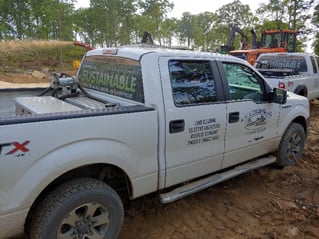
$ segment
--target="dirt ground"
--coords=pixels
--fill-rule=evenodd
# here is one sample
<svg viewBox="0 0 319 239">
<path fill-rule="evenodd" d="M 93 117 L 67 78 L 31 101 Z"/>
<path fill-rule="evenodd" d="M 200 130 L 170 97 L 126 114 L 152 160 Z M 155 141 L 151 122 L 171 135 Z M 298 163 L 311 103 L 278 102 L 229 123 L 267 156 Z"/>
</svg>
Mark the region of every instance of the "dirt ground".
<svg viewBox="0 0 319 239">
<path fill-rule="evenodd" d="M 302 162 L 297 167 L 289 167 L 281 170 L 270 167 L 255 170 L 171 204 L 160 205 L 157 195 L 151 195 L 133 201 L 130 208 L 126 213 L 124 225 L 119 239 L 242 239 L 289 239 L 298 238 L 306 239 L 319 238 L 319 100 L 311 104 L 311 122 L 310 133 L 307 139 L 306 147 Z M 22 80 L 8 74 L 0 76 L 0 87 L 24 86 L 26 82 L 26 76 Z M 37 80 L 36 85 L 41 84 L 48 85 L 48 79 Z M 31 75 L 30 82 L 34 82 Z"/>
</svg>

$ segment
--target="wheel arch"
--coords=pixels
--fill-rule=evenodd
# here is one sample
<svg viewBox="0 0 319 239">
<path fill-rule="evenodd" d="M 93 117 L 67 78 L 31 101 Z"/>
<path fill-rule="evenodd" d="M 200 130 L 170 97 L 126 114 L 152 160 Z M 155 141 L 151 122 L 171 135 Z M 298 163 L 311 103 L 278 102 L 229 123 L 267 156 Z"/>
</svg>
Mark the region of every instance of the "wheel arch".
<svg viewBox="0 0 319 239">
<path fill-rule="evenodd" d="M 301 125 L 302 125 L 303 128 L 306 135 L 307 135 L 308 132 L 309 122 L 307 122 L 307 121 L 304 117 L 300 116 L 296 118 L 291 122 L 297 123 Z"/>
<path fill-rule="evenodd" d="M 44 188 L 41 192 L 36 198 L 31 206 L 26 219 L 25 224 L 25 231 L 27 231 L 31 223 L 33 214 L 35 210 L 43 198 L 50 192 L 65 182 L 79 178 L 93 178 L 101 180 L 110 186 L 114 190 L 118 193 L 124 205 L 127 209 L 133 189 L 132 184 L 127 174 L 120 168 L 116 166 L 109 164 L 95 164 L 82 166 L 71 170 L 61 175 L 54 180 Z"/>
<path fill-rule="evenodd" d="M 302 84 L 303 85 L 299 85 L 295 88 L 294 93 L 298 95 L 305 96 L 303 97 L 308 97 L 308 90 L 306 86 Z"/>
</svg>

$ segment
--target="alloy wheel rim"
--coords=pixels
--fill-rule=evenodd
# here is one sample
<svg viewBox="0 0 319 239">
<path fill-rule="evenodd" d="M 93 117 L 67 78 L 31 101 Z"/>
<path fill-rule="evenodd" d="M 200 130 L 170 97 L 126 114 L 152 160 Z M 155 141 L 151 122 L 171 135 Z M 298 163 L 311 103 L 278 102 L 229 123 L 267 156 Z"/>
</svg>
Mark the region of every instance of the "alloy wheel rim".
<svg viewBox="0 0 319 239">
<path fill-rule="evenodd" d="M 79 206 L 75 208 L 67 214 L 60 224 L 57 235 L 57 239 L 103 239 L 105 236 L 108 230 L 110 222 L 110 215 L 108 209 L 104 206 L 98 203 L 87 203 Z"/>
</svg>

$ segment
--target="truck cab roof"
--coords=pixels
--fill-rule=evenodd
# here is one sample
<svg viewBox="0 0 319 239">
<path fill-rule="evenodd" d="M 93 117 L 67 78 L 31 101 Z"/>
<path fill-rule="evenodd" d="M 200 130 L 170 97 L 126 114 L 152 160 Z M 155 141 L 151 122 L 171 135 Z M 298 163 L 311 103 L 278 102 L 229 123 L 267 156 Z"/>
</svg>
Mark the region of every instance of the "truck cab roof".
<svg viewBox="0 0 319 239">
<path fill-rule="evenodd" d="M 115 48 L 102 48 L 89 51 L 86 54 L 86 56 L 101 55 L 111 55 L 128 58 L 135 60 L 140 60 L 144 55 L 151 54 L 157 54 L 158 56 L 179 57 L 188 57 L 190 56 L 198 58 L 208 58 L 214 60 L 224 60 L 244 63 L 246 62 L 233 56 L 214 53 L 200 52 L 188 50 L 184 50 L 168 48 L 162 48 L 158 47 L 148 46 L 128 45 L 130 46 L 122 46 Z"/>
</svg>

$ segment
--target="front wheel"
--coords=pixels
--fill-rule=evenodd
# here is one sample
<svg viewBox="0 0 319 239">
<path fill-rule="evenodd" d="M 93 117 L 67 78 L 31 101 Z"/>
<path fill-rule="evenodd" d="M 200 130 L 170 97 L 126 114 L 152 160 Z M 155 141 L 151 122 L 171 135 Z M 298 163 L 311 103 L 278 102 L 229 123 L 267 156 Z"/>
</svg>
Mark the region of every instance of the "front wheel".
<svg viewBox="0 0 319 239">
<path fill-rule="evenodd" d="M 295 123 L 291 123 L 286 130 L 281 140 L 277 154 L 277 160 L 276 164 L 281 167 L 296 165 L 301 159 L 304 150 L 305 140 L 305 133 L 304 129 L 301 124 Z"/>
<path fill-rule="evenodd" d="M 73 239 L 77 238 L 86 239 L 114 239 L 118 237 L 124 218 L 124 211 L 122 201 L 116 192 L 102 181 L 94 179 L 84 178 L 71 181 L 60 186 L 48 195 L 37 208 L 34 215 L 31 223 L 29 235 L 31 239 Z"/>
</svg>

